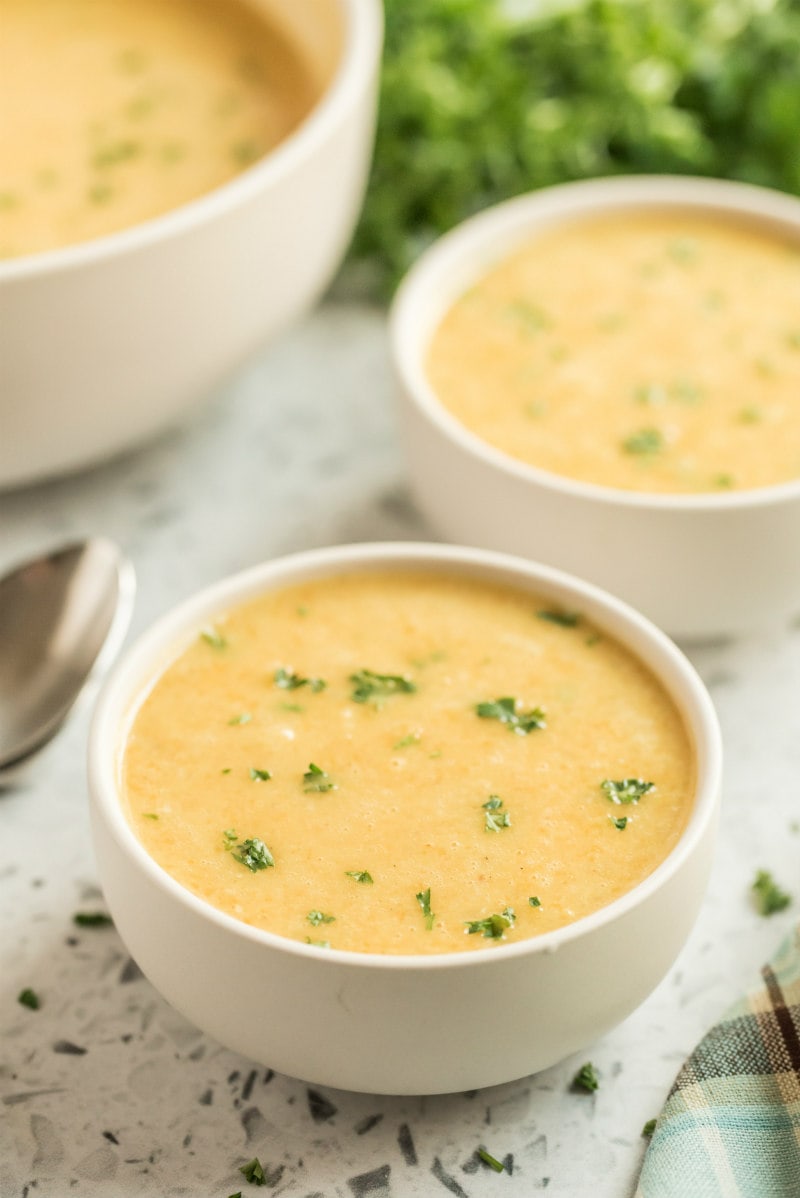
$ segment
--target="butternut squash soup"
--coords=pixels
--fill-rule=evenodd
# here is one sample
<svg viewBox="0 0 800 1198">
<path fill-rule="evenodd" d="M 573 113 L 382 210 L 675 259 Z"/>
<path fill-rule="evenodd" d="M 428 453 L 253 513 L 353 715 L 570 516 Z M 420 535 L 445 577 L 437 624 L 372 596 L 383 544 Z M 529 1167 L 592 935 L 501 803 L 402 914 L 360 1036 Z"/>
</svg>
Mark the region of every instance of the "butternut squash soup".
<svg viewBox="0 0 800 1198">
<path fill-rule="evenodd" d="M 125 810 L 134 830 L 156 862 L 192 893 L 248 924 L 324 948 L 395 954 L 467 951 L 536 936 L 600 909 L 645 879 L 675 846 L 686 824 L 693 799 L 695 757 L 679 713 L 660 684 L 629 651 L 591 626 L 579 612 L 565 611 L 524 591 L 442 574 L 397 571 L 331 577 L 280 589 L 221 615 L 167 666 L 131 717 L 120 764 Z"/>
<path fill-rule="evenodd" d="M 13 257 L 86 241 L 145 221 L 197 197 L 232 178 L 279 143 L 302 120 L 317 99 L 321 86 L 294 47 L 245 0 L 3 0 L 0 45 L 0 105 L 7 118 L 0 124 L 0 257 Z"/>
<path fill-rule="evenodd" d="M 612 488 L 671 493 L 719 492 L 768 486 L 800 477 L 800 247 L 753 225 L 664 209 L 648 213 L 626 211 L 557 225 L 535 237 L 493 268 L 453 304 L 434 333 L 427 357 L 428 379 L 443 406 L 482 440 L 512 456 L 550 472 Z"/>
</svg>

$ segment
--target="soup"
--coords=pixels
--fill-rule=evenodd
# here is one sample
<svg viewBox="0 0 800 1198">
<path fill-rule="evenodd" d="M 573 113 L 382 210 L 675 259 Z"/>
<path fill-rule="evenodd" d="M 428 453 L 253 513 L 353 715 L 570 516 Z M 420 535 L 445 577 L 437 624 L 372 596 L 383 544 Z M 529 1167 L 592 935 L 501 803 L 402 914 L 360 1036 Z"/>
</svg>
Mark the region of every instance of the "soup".
<svg viewBox="0 0 800 1198">
<path fill-rule="evenodd" d="M 210 191 L 246 169 L 285 138 L 312 108 L 322 88 L 313 71 L 283 34 L 243 0 L 4 0 L 0 44 L 0 103 L 9 118 L 0 127 L 0 257 L 15 257 L 85 241 L 146 221 Z"/>
<path fill-rule="evenodd" d="M 666 493 L 720 492 L 768 486 L 800 477 L 800 247 L 752 225 L 663 209 L 648 213 L 626 211 L 558 225 L 542 232 L 491 269 L 451 306 L 433 335 L 426 362 L 430 384 L 444 407 L 479 438 L 513 457 L 550 472 L 607 487 Z"/>
<path fill-rule="evenodd" d="M 563 611 L 527 592 L 436 573 L 379 572 L 325 578 L 281 589 L 220 615 L 166 666 L 131 718 L 120 760 L 121 787 L 130 824 L 156 862 L 191 892 L 246 924 L 324 948 L 395 954 L 469 951 L 531 937 L 579 919 L 613 901 L 647 877 L 677 844 L 693 803 L 694 753 L 679 713 L 659 683 L 623 646 L 599 632 L 579 613 Z"/>
</svg>

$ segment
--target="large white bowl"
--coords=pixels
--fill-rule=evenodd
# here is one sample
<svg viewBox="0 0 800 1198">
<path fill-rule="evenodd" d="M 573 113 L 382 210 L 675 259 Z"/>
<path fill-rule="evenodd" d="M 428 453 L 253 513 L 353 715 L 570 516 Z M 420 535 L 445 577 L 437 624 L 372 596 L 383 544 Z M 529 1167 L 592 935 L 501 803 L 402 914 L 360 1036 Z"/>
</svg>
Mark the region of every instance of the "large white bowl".
<svg viewBox="0 0 800 1198">
<path fill-rule="evenodd" d="M 519 461 L 479 439 L 442 406 L 427 379 L 423 361 L 432 335 L 450 304 L 498 261 L 547 227 L 597 213 L 671 210 L 746 220 L 800 244 L 800 200 L 762 188 L 716 180 L 659 176 L 586 181 L 545 189 L 491 208 L 440 239 L 414 266 L 397 292 L 391 319 L 392 352 L 399 383 L 401 421 L 417 500 L 434 527 L 448 540 L 522 554 L 580 575 L 623 597 L 676 637 L 693 638 L 735 634 L 800 612 L 800 480 L 748 491 L 714 494 L 672 495 L 616 490 L 559 476 Z"/>
<path fill-rule="evenodd" d="M 717 815 L 721 766 L 720 734 L 711 701 L 689 662 L 661 632 L 621 602 L 559 572 L 504 555 L 432 545 L 377 544 L 321 550 L 274 561 L 214 585 L 160 620 L 112 671 L 97 705 L 90 734 L 89 773 L 95 850 L 105 897 L 121 937 L 149 979 L 178 1010 L 229 1047 L 273 1068 L 320 1084 L 379 1093 L 431 1093 L 461 1090 L 503 1082 L 542 1069 L 603 1034 L 635 1008 L 664 976 L 680 949 L 698 912 L 708 876 Z M 387 956 L 319 949 L 254 928 L 216 910 L 174 881 L 147 853 L 129 825 L 120 803 L 119 760 L 133 705 L 169 660 L 216 614 L 272 588 L 332 574 L 389 568 L 432 571 L 508 584 L 543 595 L 564 608 L 581 610 L 593 623 L 629 647 L 658 677 L 680 710 L 696 753 L 697 781 L 690 819 L 677 845 L 662 864 L 634 890 L 587 918 L 540 937 L 474 952 L 425 956 Z M 487 1036 L 487 1017 L 496 1014 Z"/>
<path fill-rule="evenodd" d="M 381 0 L 254 0 L 286 32 L 328 82 L 321 99 L 296 131 L 253 167 L 207 195 L 137 227 L 72 247 L 0 262 L 0 488 L 82 467 L 145 439 L 177 418 L 266 338 L 282 329 L 317 298 L 340 262 L 360 209 L 372 146 L 382 31 Z"/>
</svg>

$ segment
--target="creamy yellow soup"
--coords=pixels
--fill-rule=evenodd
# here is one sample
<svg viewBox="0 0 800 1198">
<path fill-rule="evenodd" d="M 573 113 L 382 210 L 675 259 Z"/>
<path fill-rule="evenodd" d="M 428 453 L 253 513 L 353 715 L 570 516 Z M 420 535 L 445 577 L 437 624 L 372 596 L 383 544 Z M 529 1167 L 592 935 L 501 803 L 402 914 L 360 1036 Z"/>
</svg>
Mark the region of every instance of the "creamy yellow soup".
<svg viewBox="0 0 800 1198">
<path fill-rule="evenodd" d="M 181 884 L 219 909 L 254 926 L 321 947 L 394 954 L 468 951 L 532 937 L 569 923 L 611 902 L 648 876 L 677 843 L 691 810 L 695 772 L 693 750 L 676 707 L 652 674 L 620 644 L 602 635 L 581 617 L 521 591 L 436 574 L 387 573 L 329 578 L 280 590 L 220 616 L 167 666 L 131 718 L 120 766 L 125 809 L 134 830 L 154 859 Z"/>
<path fill-rule="evenodd" d="M 800 477 L 800 246 L 743 223 L 666 211 L 649 214 L 622 213 L 562 224 L 536 237 L 492 269 L 452 306 L 431 338 L 426 371 L 440 402 L 471 431 L 507 454 L 548 471 L 608 487 L 655 492 L 718 492 L 767 486 Z"/>
<path fill-rule="evenodd" d="M 232 178 L 278 144 L 306 115 L 319 95 L 320 83 L 296 49 L 245 0 L 1 0 L 0 11 L 0 164 L 0 257 L 13 257 L 85 241 L 143 222 L 199 196 Z"/>
</svg>

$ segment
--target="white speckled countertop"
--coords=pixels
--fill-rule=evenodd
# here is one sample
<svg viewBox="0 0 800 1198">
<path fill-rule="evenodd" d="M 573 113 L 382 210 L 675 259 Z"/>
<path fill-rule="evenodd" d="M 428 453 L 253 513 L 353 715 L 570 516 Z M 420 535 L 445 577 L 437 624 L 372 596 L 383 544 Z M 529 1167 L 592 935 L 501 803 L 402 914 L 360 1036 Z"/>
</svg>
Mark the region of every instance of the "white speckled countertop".
<svg viewBox="0 0 800 1198">
<path fill-rule="evenodd" d="M 687 1052 L 775 949 L 798 907 L 766 920 L 753 913 L 747 892 L 756 868 L 767 867 L 800 899 L 800 703 L 800 625 L 767 629 L 742 641 L 692 647 L 689 652 L 718 704 L 727 756 L 722 826 L 711 886 L 699 923 L 669 977 L 630 1019 L 584 1053 L 543 1074 L 485 1091 L 430 1098 L 378 1098 L 307 1086 L 224 1050 L 176 1014 L 142 977 L 113 928 L 79 929 L 71 921 L 75 910 L 102 908 L 89 836 L 84 757 L 90 703 L 83 703 L 57 741 L 37 760 L 24 785 L 0 794 L 0 1197 L 225 1198 L 239 1190 L 314 1198 L 408 1198 L 451 1194 L 479 1198 L 547 1194 L 621 1198 L 631 1195 L 643 1153 L 642 1124 L 657 1113 Z M 65 539 L 96 532 L 121 543 L 136 565 L 139 589 L 131 636 L 193 590 L 227 573 L 287 551 L 350 540 L 431 538 L 413 506 L 392 422 L 392 393 L 382 312 L 330 302 L 280 344 L 262 353 L 186 424 L 146 449 L 81 476 L 0 496 L 0 569 Z M 575 1068 L 590 1057 L 600 1071 L 602 1087 L 592 1096 L 569 1092 Z M 268 1183 L 260 1192 L 249 1186 L 236 1168 L 256 1154 L 263 1163 Z M 507 1163 L 498 1175 L 474 1156 L 479 1144 Z M 32 1012 L 16 1001 L 25 986 L 41 995 L 42 1007 Z"/>
</svg>

